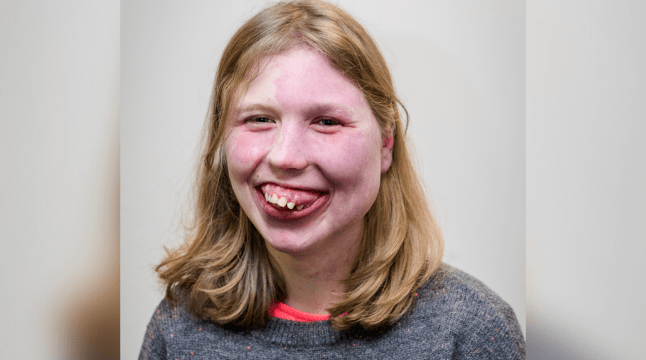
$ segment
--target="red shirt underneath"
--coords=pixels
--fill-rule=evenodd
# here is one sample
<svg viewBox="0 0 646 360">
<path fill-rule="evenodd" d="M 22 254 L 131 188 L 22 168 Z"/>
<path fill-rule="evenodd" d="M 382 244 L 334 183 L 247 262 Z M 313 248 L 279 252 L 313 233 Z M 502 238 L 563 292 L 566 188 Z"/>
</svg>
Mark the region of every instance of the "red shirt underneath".
<svg viewBox="0 0 646 360">
<path fill-rule="evenodd" d="M 324 321 L 329 319 L 330 314 L 315 314 L 303 312 L 293 308 L 287 305 L 282 302 L 276 302 L 272 303 L 269 309 L 269 315 L 282 319 L 300 322 L 307 322 Z"/>
</svg>

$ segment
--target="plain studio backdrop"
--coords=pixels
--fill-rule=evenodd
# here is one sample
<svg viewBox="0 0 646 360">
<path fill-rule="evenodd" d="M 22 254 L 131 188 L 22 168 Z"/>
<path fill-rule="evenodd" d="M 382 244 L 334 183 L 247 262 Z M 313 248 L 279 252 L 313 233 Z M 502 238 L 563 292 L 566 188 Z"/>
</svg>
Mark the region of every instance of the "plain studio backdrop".
<svg viewBox="0 0 646 360">
<path fill-rule="evenodd" d="M 525 327 L 525 4 L 517 1 L 422 1 L 376 2 L 367 1 L 338 1 L 339 5 L 363 24 L 378 43 L 389 65 L 397 90 L 410 114 L 409 134 L 428 194 L 446 241 L 445 261 L 477 277 L 512 306 L 524 331 Z M 243 22 L 267 5 L 268 1 L 236 1 L 146 2 L 122 2 L 121 18 L 121 354 L 123 359 L 136 357 L 152 312 L 163 296 L 152 269 L 163 257 L 163 245 L 174 246 L 182 240 L 181 218 L 190 210 L 186 206 L 198 155 L 196 151 L 206 113 L 216 67 L 226 43 Z"/>
</svg>

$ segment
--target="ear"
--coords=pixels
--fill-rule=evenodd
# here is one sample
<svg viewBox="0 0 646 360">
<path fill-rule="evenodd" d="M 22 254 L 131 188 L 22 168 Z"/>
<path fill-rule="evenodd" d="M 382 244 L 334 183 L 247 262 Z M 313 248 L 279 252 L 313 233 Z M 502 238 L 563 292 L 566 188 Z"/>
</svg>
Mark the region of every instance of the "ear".
<svg viewBox="0 0 646 360">
<path fill-rule="evenodd" d="M 392 124 L 382 132 L 382 138 L 381 161 L 381 173 L 384 174 L 389 170 L 392 160 L 392 152 L 394 141 L 393 128 Z"/>
</svg>

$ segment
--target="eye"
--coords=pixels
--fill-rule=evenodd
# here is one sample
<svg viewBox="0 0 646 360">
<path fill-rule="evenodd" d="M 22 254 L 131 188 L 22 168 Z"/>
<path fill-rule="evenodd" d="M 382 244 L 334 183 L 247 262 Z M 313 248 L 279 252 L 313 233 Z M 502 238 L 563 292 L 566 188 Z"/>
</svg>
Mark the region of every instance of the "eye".
<svg viewBox="0 0 646 360">
<path fill-rule="evenodd" d="M 325 127 L 337 125 L 341 125 L 343 124 L 339 121 L 334 119 L 324 118 L 325 119 L 320 119 L 315 122 L 315 124 L 320 125 L 327 126 Z"/>
<path fill-rule="evenodd" d="M 276 120 L 268 116 L 263 116 L 259 115 L 257 116 L 250 116 L 244 120 L 244 126 L 251 131 L 257 132 L 258 131 L 264 131 L 272 129 L 275 127 Z"/>
<path fill-rule="evenodd" d="M 248 122 L 261 123 L 270 123 L 274 122 L 273 120 L 267 117 L 257 116 L 259 117 L 253 117 L 247 120 Z"/>
</svg>

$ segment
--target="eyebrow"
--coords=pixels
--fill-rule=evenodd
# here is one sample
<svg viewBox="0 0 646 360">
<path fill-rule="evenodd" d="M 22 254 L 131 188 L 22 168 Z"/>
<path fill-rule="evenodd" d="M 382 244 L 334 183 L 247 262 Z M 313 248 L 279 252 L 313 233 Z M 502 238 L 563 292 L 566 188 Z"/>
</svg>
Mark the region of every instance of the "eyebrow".
<svg viewBox="0 0 646 360">
<path fill-rule="evenodd" d="M 349 120 L 352 116 L 353 111 L 345 106 L 342 106 L 338 104 L 332 103 L 317 103 L 307 109 L 306 114 L 312 116 L 323 113 L 326 114 L 331 114 L 342 117 L 346 118 Z"/>
<path fill-rule="evenodd" d="M 308 118 L 320 114 L 328 114 L 343 117 L 349 119 L 351 118 L 353 113 L 352 109 L 334 102 L 329 103 L 326 102 L 322 103 L 315 103 L 305 108 L 304 113 Z M 252 112 L 276 113 L 275 107 L 263 103 L 253 102 L 255 103 L 244 104 L 236 109 L 237 114 L 242 114 Z"/>
<path fill-rule="evenodd" d="M 236 113 L 243 113 L 260 111 L 263 112 L 275 112 L 274 107 L 265 104 L 259 103 L 251 103 L 249 104 L 244 104 L 243 106 L 237 107 L 235 109 Z"/>
</svg>

